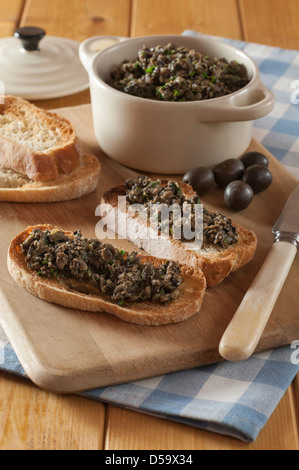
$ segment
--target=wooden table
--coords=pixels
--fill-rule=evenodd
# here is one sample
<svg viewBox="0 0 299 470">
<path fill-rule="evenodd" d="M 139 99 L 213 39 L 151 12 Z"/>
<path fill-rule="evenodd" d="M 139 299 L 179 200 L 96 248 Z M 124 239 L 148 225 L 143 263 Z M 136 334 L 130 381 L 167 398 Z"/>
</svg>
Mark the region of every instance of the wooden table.
<svg viewBox="0 0 299 470">
<path fill-rule="evenodd" d="M 268 422 L 254 443 L 244 444 L 234 439 L 104 404 L 80 397 L 55 395 L 39 389 L 30 382 L 6 373 L 0 373 L 0 449 L 67 450 L 228 450 L 299 450 L 299 381 L 298 376 L 289 388 Z M 180 33 L 186 29 L 193 29 L 205 33 L 288 48 L 299 49 L 299 31 L 298 26 L 299 0 L 208 0 L 100 0 L 0 0 L 0 37 L 11 36 L 17 26 L 33 25 L 43 27 L 49 35 L 67 37 L 82 41 L 94 35 L 107 34 L 133 37 L 150 34 Z M 90 103 L 89 91 L 63 98 L 36 102 L 37 105 L 48 109 Z"/>
</svg>

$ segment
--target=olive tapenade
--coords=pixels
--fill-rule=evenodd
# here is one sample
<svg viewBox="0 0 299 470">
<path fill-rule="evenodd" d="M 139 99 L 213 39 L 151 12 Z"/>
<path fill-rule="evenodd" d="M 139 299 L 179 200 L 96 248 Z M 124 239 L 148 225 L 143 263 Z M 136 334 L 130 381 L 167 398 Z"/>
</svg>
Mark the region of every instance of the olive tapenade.
<svg viewBox="0 0 299 470">
<path fill-rule="evenodd" d="M 102 293 L 108 295 L 113 302 L 123 305 L 125 301 L 138 302 L 148 300 L 157 301 L 163 303 L 176 299 L 179 295 L 178 287 L 183 281 L 178 263 L 167 261 L 157 268 L 149 263 L 142 263 L 136 252 L 127 253 L 99 240 L 83 238 L 80 230 L 74 233 L 73 237 L 69 237 L 61 231 L 56 229 L 43 231 L 35 228 L 22 244 L 22 248 L 28 264 L 39 276 L 56 279 L 65 284 L 67 280 L 74 279 L 82 283 L 88 282 Z"/>
<path fill-rule="evenodd" d="M 115 69 L 111 72 L 108 84 L 118 90 L 139 97 L 156 100 L 181 102 L 205 100 L 224 96 L 245 87 L 249 82 L 245 66 L 235 61 L 228 62 L 225 58 L 213 57 L 170 43 L 165 46 L 160 45 L 150 48 L 144 45 L 134 61 L 125 60 Z"/>
<path fill-rule="evenodd" d="M 151 216 L 151 206 L 164 204 L 170 206 L 177 203 L 181 208 L 181 214 L 176 221 L 171 211 L 169 215 L 169 234 L 171 237 L 174 230 L 174 224 L 181 224 L 181 241 L 189 241 L 184 238 L 184 230 L 182 230 L 183 224 L 186 223 L 183 210 L 184 204 L 190 204 L 191 229 L 194 230 L 195 224 L 195 206 L 201 203 L 199 196 L 195 193 L 192 197 L 188 198 L 184 195 L 180 185 L 176 182 L 171 180 L 162 185 L 160 179 L 154 180 L 144 176 L 138 176 L 136 180 L 126 180 L 126 192 L 125 192 L 127 204 L 143 204 L 147 209 L 148 216 Z M 203 207 L 203 218 L 202 223 L 203 231 L 202 235 L 203 248 L 210 244 L 222 248 L 226 248 L 238 241 L 238 235 L 235 227 L 232 223 L 230 219 L 219 213 L 210 211 Z M 157 224 L 161 233 L 163 222 L 160 217 Z"/>
</svg>

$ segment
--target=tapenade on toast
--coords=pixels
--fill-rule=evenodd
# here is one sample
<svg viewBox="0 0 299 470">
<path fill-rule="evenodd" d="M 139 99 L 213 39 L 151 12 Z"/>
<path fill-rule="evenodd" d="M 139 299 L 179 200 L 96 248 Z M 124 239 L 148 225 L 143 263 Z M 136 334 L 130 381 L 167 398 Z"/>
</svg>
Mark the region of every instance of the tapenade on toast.
<svg viewBox="0 0 299 470">
<path fill-rule="evenodd" d="M 11 241 L 8 253 L 8 269 L 15 281 L 32 293 L 46 301 L 81 310 L 110 313 L 125 321 L 142 325 L 159 325 L 183 321 L 200 310 L 206 286 L 205 277 L 201 271 L 150 256 L 140 256 L 133 252 L 129 253 L 95 239 L 83 238 L 80 231 L 72 233 L 50 225 L 29 226 Z"/>
<path fill-rule="evenodd" d="M 110 189 L 103 195 L 103 202 L 120 211 L 126 210 L 127 227 L 120 223 L 115 225 L 119 235 L 128 239 L 151 255 L 172 260 L 203 271 L 207 282 L 207 286 L 215 286 L 224 280 L 229 273 L 238 269 L 251 260 L 255 254 L 257 240 L 254 232 L 235 223 L 221 214 L 212 212 L 203 207 L 203 242 L 201 247 L 197 249 L 183 239 L 176 239 L 172 237 L 170 232 L 165 234 L 162 230 L 158 237 L 131 237 L 142 225 L 149 224 L 148 220 L 145 221 L 134 214 L 130 216 L 129 206 L 135 203 L 142 204 L 146 207 L 152 204 L 164 204 L 168 205 L 177 204 L 183 207 L 184 203 L 189 203 L 193 208 L 200 203 L 199 198 L 191 186 L 185 183 L 178 183 L 169 179 L 152 179 L 141 175 L 135 180 L 127 180 L 125 184 Z M 126 197 L 126 206 L 118 206 L 118 200 L 120 196 Z"/>
</svg>

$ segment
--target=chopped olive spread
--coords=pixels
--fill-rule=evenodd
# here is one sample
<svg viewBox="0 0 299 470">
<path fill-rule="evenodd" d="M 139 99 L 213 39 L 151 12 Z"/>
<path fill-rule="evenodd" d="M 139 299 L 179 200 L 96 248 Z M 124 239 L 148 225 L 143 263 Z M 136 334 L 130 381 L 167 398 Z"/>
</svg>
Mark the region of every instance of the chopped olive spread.
<svg viewBox="0 0 299 470">
<path fill-rule="evenodd" d="M 246 69 L 244 65 L 234 61 L 229 62 L 224 58 L 211 57 L 195 51 L 169 43 L 165 46 L 160 45 L 150 48 L 144 45 L 135 59 L 131 61 L 127 60 L 123 61 L 117 68 L 112 71 L 108 84 L 120 91 L 136 96 L 149 99 L 180 102 L 204 100 L 224 96 L 240 89 L 249 83 Z"/>
<path fill-rule="evenodd" d="M 188 198 L 184 195 L 179 183 L 172 181 L 168 181 L 167 184 L 161 184 L 160 180 L 154 180 L 144 176 L 138 176 L 136 180 L 126 180 L 126 199 L 128 204 L 143 204 L 147 209 L 149 215 L 152 214 L 152 205 L 160 205 L 164 204 L 170 206 L 177 203 L 181 208 L 181 215 L 175 220 L 172 211 L 169 215 L 169 235 L 171 236 L 174 230 L 174 224 L 178 223 L 182 226 L 180 232 L 182 241 L 189 241 L 184 238 L 184 230 L 182 230 L 183 224 L 187 222 L 184 218 L 184 204 L 189 204 L 191 209 L 189 213 L 191 231 L 195 229 L 195 209 L 196 205 L 201 203 L 199 196 L 195 193 L 192 197 Z M 221 214 L 216 212 L 212 212 L 203 207 L 203 218 L 202 222 L 203 232 L 203 247 L 210 245 L 218 246 L 222 248 L 226 248 L 238 241 L 238 234 L 230 219 Z M 158 228 L 161 233 L 163 220 L 162 222 L 160 217 L 158 223 Z"/>
<path fill-rule="evenodd" d="M 74 279 L 82 283 L 87 282 L 104 294 L 110 296 L 111 300 L 121 305 L 126 301 L 138 302 L 148 300 L 166 302 L 176 299 L 179 294 L 178 287 L 183 281 L 180 272 L 180 268 L 177 263 L 168 261 L 156 268 L 150 263 L 142 263 L 136 252 L 127 253 L 111 245 L 95 239 L 89 239 L 83 238 L 80 231 L 75 232 L 73 238 L 67 236 L 57 229 L 43 231 L 35 228 L 21 246 L 30 268 L 37 272 L 38 276 L 44 276 L 48 278 L 56 278 L 63 283 L 68 285 L 67 280 Z"/>
</svg>

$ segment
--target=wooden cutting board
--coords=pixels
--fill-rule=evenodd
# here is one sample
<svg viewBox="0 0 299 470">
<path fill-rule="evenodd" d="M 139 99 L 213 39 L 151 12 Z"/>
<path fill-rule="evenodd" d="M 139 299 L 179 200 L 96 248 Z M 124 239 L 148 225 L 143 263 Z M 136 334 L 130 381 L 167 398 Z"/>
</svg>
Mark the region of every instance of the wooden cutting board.
<svg viewBox="0 0 299 470">
<path fill-rule="evenodd" d="M 136 173 L 107 158 L 98 147 L 92 129 L 91 109 L 88 105 L 57 110 L 72 122 L 80 139 L 84 151 L 93 153 L 99 158 L 102 168 L 98 188 L 93 194 L 80 199 L 64 203 L 32 204 L 2 203 L 0 207 L 1 238 L 0 251 L 1 270 L 0 287 L 0 321 L 26 372 L 33 382 L 44 389 L 64 393 L 70 393 L 139 379 L 217 362 L 221 359 L 218 353 L 218 345 L 223 333 L 264 260 L 273 242 L 271 229 L 296 181 L 280 163 L 256 142 L 252 141 L 250 148 L 264 152 L 269 158 L 274 182 L 266 191 L 255 196 L 249 208 L 237 214 L 230 213 L 225 207 L 223 201 L 223 191 L 216 187 L 201 199 L 207 206 L 232 216 L 235 221 L 255 231 L 259 240 L 254 260 L 238 271 L 232 274 L 219 286 L 207 289 L 201 311 L 190 319 L 182 323 L 162 326 L 139 326 L 126 323 L 111 315 L 78 311 L 50 304 L 33 296 L 15 283 L 8 273 L 6 265 L 6 254 L 11 239 L 28 225 L 48 223 L 73 231 L 81 228 L 84 236 L 95 237 L 95 226 L 98 221 L 95 212 L 104 191 L 113 185 L 119 184 Z M 256 351 L 287 345 L 299 338 L 299 298 L 298 294 L 299 260 L 298 254 Z M 113 241 L 126 249 L 134 249 L 130 242 Z"/>
</svg>

